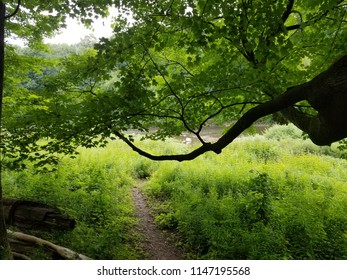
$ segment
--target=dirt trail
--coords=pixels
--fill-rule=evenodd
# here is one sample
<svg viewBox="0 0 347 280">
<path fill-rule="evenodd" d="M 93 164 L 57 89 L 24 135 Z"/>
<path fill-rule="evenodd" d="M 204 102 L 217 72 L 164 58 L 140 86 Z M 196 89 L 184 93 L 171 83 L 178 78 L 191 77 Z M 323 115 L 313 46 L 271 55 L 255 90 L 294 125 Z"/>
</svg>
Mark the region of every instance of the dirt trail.
<svg viewBox="0 0 347 280">
<path fill-rule="evenodd" d="M 143 249 L 147 255 L 146 259 L 157 260 L 182 260 L 183 258 L 181 251 L 175 246 L 174 242 L 167 238 L 164 232 L 157 228 L 155 224 L 153 216 L 151 215 L 151 211 L 147 205 L 143 195 L 139 183 L 139 186 L 133 189 L 132 193 L 134 202 L 136 207 L 136 215 L 139 220 L 139 230 L 143 238 Z"/>
</svg>

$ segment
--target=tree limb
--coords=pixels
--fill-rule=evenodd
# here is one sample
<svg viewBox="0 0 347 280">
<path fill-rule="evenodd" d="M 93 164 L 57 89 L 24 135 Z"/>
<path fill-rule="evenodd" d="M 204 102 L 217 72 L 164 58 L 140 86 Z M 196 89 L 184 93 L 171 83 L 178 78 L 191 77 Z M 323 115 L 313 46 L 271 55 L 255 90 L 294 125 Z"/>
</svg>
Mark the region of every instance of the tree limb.
<svg viewBox="0 0 347 280">
<path fill-rule="evenodd" d="M 23 254 L 15 252 L 12 252 L 14 259 L 21 260 L 31 260 L 31 258 Z"/>
<path fill-rule="evenodd" d="M 25 234 L 21 232 L 15 232 L 8 230 L 7 229 L 8 237 L 16 239 L 22 241 L 36 244 L 41 245 L 48 248 L 52 250 L 61 256 L 62 258 L 70 260 L 89 260 L 90 258 L 64 247 L 55 244 L 48 241 L 31 235 Z"/>
<path fill-rule="evenodd" d="M 347 54 L 333 64 L 330 68 L 318 75 L 310 81 L 287 89 L 287 91 L 271 100 L 256 106 L 247 111 L 216 143 L 204 143 L 198 148 L 190 153 L 177 155 L 155 155 L 147 153 L 136 146 L 125 136 L 122 133 L 114 131 L 115 135 L 117 136 L 132 148 L 137 153 L 150 159 L 161 161 L 168 160 L 185 161 L 194 159 L 205 152 L 212 151 L 218 154 L 237 137 L 257 120 L 263 117 L 277 112 L 281 112 L 295 125 L 308 134 L 312 141 L 318 145 L 329 145 L 333 142 L 340 140 L 347 137 L 347 124 L 346 120 L 347 114 L 346 110 L 347 106 Z M 317 116 L 308 116 L 293 108 L 296 102 L 307 100 L 314 109 L 318 111 Z"/>
<path fill-rule="evenodd" d="M 285 23 L 288 18 L 292 12 L 292 11 L 294 4 L 294 0 L 289 0 L 287 5 L 286 10 L 282 16 L 282 22 Z"/>
<path fill-rule="evenodd" d="M 5 19 L 8 19 L 16 15 L 19 11 L 21 4 L 21 0 L 18 0 L 17 6 L 16 7 L 14 11 L 15 12 L 13 12 L 10 14 L 5 16 Z"/>
<path fill-rule="evenodd" d="M 309 91 L 309 83 L 305 83 L 295 87 L 289 88 L 286 92 L 274 99 L 254 107 L 248 111 L 215 143 L 206 143 L 190 153 L 177 155 L 154 155 L 146 152 L 139 148 L 122 133 L 115 131 L 113 133 L 123 141 L 136 152 L 141 155 L 153 160 L 162 161 L 168 160 L 185 161 L 192 160 L 209 151 L 212 151 L 219 155 L 224 148 L 228 145 L 244 131 L 260 118 L 282 110 L 294 104 L 307 98 L 307 95 Z"/>
</svg>

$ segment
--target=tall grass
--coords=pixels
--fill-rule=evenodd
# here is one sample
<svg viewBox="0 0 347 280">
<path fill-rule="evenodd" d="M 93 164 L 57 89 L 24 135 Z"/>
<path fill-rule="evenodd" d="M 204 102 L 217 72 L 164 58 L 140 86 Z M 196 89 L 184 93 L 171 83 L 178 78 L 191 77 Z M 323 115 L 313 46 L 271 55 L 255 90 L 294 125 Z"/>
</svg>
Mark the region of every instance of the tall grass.
<svg viewBox="0 0 347 280">
<path fill-rule="evenodd" d="M 338 152 L 324 148 L 307 149 L 309 142 L 296 139 L 271 140 L 259 136 L 248 138 L 241 138 L 229 147 L 220 155 L 207 154 L 197 160 L 180 164 L 164 163 L 156 170 L 147 184 L 147 193 L 167 208 L 158 207 L 158 222 L 161 227 L 176 228 L 185 238 L 184 244 L 191 253 L 191 258 L 214 259 L 347 259 L 347 161 L 338 158 Z"/>
<path fill-rule="evenodd" d="M 128 154 L 129 150 L 116 142 L 111 144 L 105 149 L 80 149 L 80 155 L 75 159 L 64 158 L 59 164 L 56 172 L 48 173 L 36 173 L 33 168 L 18 172 L 13 171 L 3 172 L 4 196 L 38 201 L 57 206 L 77 221 L 77 226 L 72 232 L 66 233 L 57 232 L 48 237 L 59 244 L 67 246 L 94 259 L 130 259 L 137 258 L 137 253 L 133 247 L 135 241 L 131 235 L 130 229 L 136 224 L 133 214 L 133 206 L 129 190 L 132 186 L 132 167 L 128 164 L 131 160 Z"/>
<path fill-rule="evenodd" d="M 139 156 L 119 141 L 110 142 L 105 149 L 80 149 L 80 155 L 75 159 L 64 158 L 59 164 L 56 173 L 36 174 L 33 168 L 20 172 L 8 171 L 3 174 L 4 194 L 8 196 L 36 200 L 55 205 L 76 219 L 78 225 L 71 233 L 53 233 L 48 237 L 52 240 L 96 259 L 132 259 L 142 257 L 138 252 L 140 238 L 134 230 L 137 222 L 134 215 L 134 205 L 130 192 L 135 180 L 146 179 L 146 192 L 152 200 L 152 205 L 156 210 L 156 221 L 160 227 L 178 231 L 182 239 L 181 245 L 189 252 L 187 258 L 202 259 L 347 259 L 347 161 L 340 158 L 337 148 L 317 148 L 310 141 L 299 139 L 293 128 L 280 127 L 261 136 L 239 138 L 219 155 L 208 153 L 190 162 L 154 162 Z M 143 149 L 156 154 L 168 154 L 185 152 L 193 147 L 172 140 L 164 142 L 141 141 Z"/>
<path fill-rule="evenodd" d="M 76 220 L 78 226 L 71 232 L 58 232 L 46 233 L 34 232 L 34 234 L 75 250 L 94 259 L 136 259 L 142 256 L 138 243 L 142 240 L 134 229 L 138 225 L 134 212 L 134 205 L 130 191 L 134 185 L 134 180 L 146 178 L 156 168 L 157 164 L 132 152 L 130 148 L 120 141 L 111 141 L 106 148 L 84 149 L 79 149 L 79 157 L 72 159 L 67 157 L 62 159 L 58 164 L 55 172 L 45 173 L 39 173 L 29 164 L 27 170 L 17 171 L 4 171 L 1 178 L 4 188 L 4 196 L 37 201 L 56 206 Z M 172 153 L 176 146 L 176 141 L 154 143 L 146 140 L 140 143 L 143 148 L 153 153 Z"/>
</svg>

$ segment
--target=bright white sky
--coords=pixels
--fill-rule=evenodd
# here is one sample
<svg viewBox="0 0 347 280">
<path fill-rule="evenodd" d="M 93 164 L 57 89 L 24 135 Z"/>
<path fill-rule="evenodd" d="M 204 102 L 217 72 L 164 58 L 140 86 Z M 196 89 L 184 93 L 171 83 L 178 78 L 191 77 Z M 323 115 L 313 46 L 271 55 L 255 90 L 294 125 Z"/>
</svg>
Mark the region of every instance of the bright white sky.
<svg viewBox="0 0 347 280">
<path fill-rule="evenodd" d="M 75 20 L 69 18 L 67 21 L 67 28 L 63 30 L 59 34 L 52 38 L 44 40 L 46 43 L 55 44 L 65 43 L 68 44 L 75 44 L 77 43 L 86 36 L 92 34 L 97 38 L 104 37 L 108 37 L 112 34 L 112 30 L 111 26 L 112 20 L 111 18 L 99 19 L 93 24 L 94 31 L 86 28 Z"/>
<path fill-rule="evenodd" d="M 44 40 L 46 43 L 57 44 L 64 43 L 71 44 L 75 44 L 77 43 L 86 36 L 92 34 L 97 38 L 104 37 L 108 37 L 112 34 L 112 30 L 111 26 L 112 20 L 111 18 L 99 19 L 93 24 L 94 31 L 86 28 L 75 20 L 69 18 L 67 21 L 67 29 L 62 30 L 61 33 L 52 38 Z"/>
<path fill-rule="evenodd" d="M 111 16 L 107 18 L 100 18 L 93 23 L 93 29 L 88 29 L 76 20 L 69 18 L 67 20 L 67 28 L 62 30 L 55 36 L 53 38 L 45 39 L 45 43 L 56 44 L 60 44 L 64 43 L 72 45 L 80 42 L 85 36 L 93 34 L 96 38 L 105 37 L 110 37 L 112 34 L 112 30 L 111 26 L 112 22 L 112 18 Z M 23 40 L 10 38 L 9 42 L 20 46 L 24 46 Z M 117 10 L 114 8 L 110 8 L 110 15 L 117 13 Z"/>
</svg>

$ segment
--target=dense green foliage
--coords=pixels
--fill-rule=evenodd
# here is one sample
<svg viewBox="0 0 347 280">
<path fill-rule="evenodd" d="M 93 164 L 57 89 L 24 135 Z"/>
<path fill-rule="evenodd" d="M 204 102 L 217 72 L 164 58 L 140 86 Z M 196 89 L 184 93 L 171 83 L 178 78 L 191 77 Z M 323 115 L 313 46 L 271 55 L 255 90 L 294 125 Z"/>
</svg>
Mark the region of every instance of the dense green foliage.
<svg viewBox="0 0 347 280">
<path fill-rule="evenodd" d="M 6 37 L 23 39 L 30 49 L 20 49 L 10 44 L 6 45 L 3 115 L 1 119 L 0 168 L 9 167 L 3 180 L 8 195 L 39 199 L 59 205 L 79 221 L 79 228 L 62 240 L 96 258 L 132 258 L 134 252 L 122 243 L 129 237 L 123 235 L 131 225 L 127 175 L 134 174 L 139 178 L 152 177 L 148 184 L 149 193 L 163 202 L 162 208 L 169 207 L 157 219 L 161 225 L 179 229 L 194 256 L 205 258 L 346 258 L 345 179 L 345 162 L 333 157 L 338 153 L 318 148 L 308 142 L 302 143 L 291 138 L 283 139 L 283 133 L 298 137 L 299 133 L 291 127 L 266 133 L 266 141 L 260 138 L 238 141 L 218 157 L 208 153 L 200 160 L 182 165 L 156 164 L 143 160 L 129 164 L 124 153 L 117 159 L 87 162 L 88 154 L 82 148 L 107 147 L 110 140 L 121 139 L 139 153 L 153 159 L 190 160 L 211 150 L 218 154 L 257 119 L 294 107 L 299 115 L 293 122 L 310 136 L 311 127 L 300 126 L 297 121 L 305 118 L 319 137 L 337 133 L 332 141 L 318 139 L 317 143 L 329 144 L 342 139 L 347 135 L 344 106 L 336 108 L 347 103 L 345 96 L 347 49 L 347 0 L 210 1 L 206 0 L 158 0 L 154 1 L 84 0 L 58 1 L 33 0 L 22 2 L 20 14 L 6 21 Z M 65 25 L 67 16 L 78 18 L 88 27 L 95 18 L 107 15 L 112 4 L 120 11 L 114 15 L 113 36 L 85 46 L 81 51 L 45 46 L 42 40 Z M 177 149 L 153 147 L 152 143 L 136 141 L 125 133 L 131 128 L 144 133 L 142 140 L 159 140 L 188 131 L 199 141 L 200 147 L 193 145 Z M 210 143 L 201 136 L 204 128 L 213 121 L 232 123 L 226 133 L 215 143 Z M 134 143 L 156 154 L 163 155 L 181 153 L 189 156 L 175 157 L 152 156 L 135 148 Z M 319 75 L 342 56 L 341 65 L 326 77 Z M 55 165 L 59 173 L 31 174 Z M 82 150 L 82 158 L 58 160 L 60 154 L 77 155 Z M 6 4 L 9 12 L 15 8 L 15 1 L 0 1 Z M 347 148 L 344 140 L 339 148 Z M 196 149 L 190 156 L 188 148 Z M 84 207 L 75 204 L 83 200 Z M 79 238 L 82 231 L 86 241 Z M 109 247 L 109 239 L 115 240 Z"/>
<path fill-rule="evenodd" d="M 132 259 L 137 258 L 140 252 L 136 251 L 136 239 L 135 232 L 130 231 L 136 222 L 133 215 L 133 206 L 129 190 L 132 185 L 132 174 L 131 163 L 132 157 L 128 156 L 128 151 L 114 144 L 108 146 L 108 150 L 81 150 L 81 155 L 74 160 L 64 159 L 57 167 L 57 172 L 37 173 L 34 167 L 19 172 L 15 171 L 4 172 L 2 177 L 5 196 L 32 200 L 58 206 L 64 212 L 76 219 L 77 225 L 72 233 L 54 232 L 50 234 L 35 232 L 35 234 L 69 247 L 94 259 Z"/>
<path fill-rule="evenodd" d="M 147 184 L 147 192 L 156 202 L 158 214 L 157 221 L 162 228 L 177 229 L 182 235 L 184 240 L 182 245 L 192 252 L 191 257 L 207 259 L 347 259 L 347 219 L 345 214 L 347 210 L 347 162 L 336 157 L 338 153 L 322 149 L 318 149 L 311 143 L 290 139 L 278 140 L 267 140 L 260 136 L 252 138 L 242 138 L 220 156 L 207 155 L 193 163 L 161 164 Z"/>
<path fill-rule="evenodd" d="M 9 35 L 21 35 L 38 44 L 40 38 L 51 33 L 59 26 L 63 25 L 67 15 L 79 18 L 88 25 L 93 15 L 102 16 L 106 14 L 108 5 L 114 4 L 121 12 L 114 16 L 114 35 L 97 43 L 94 50 L 90 50 L 53 61 L 21 54 L 9 46 L 7 52 L 7 85 L 5 89 L 4 112 L 4 126 L 6 130 L 2 148 L 7 157 L 16 160 L 30 159 L 48 163 L 57 162 L 52 153 L 57 152 L 73 154 L 77 146 L 102 146 L 111 135 L 133 128 L 147 132 L 146 138 L 156 139 L 179 134 L 183 131 L 190 131 L 207 147 L 201 135 L 204 126 L 211 120 L 234 122 L 250 109 L 265 103 L 281 95 L 288 88 L 308 81 L 328 67 L 334 61 L 346 53 L 346 1 L 291 1 L 285 0 L 269 2 L 259 1 L 159 1 L 89 1 L 49 2 L 36 0 L 32 2 L 24 2 L 21 16 L 25 21 L 7 23 Z M 40 86 L 29 88 L 27 80 L 42 73 L 53 62 L 55 70 L 40 81 Z M 41 145 L 41 138 L 50 138 L 49 145 Z M 303 107 L 303 111 L 316 115 L 317 111 Z M 32 36 L 33 23 L 38 27 Z M 159 128 L 153 133 L 152 126 Z"/>
<path fill-rule="evenodd" d="M 156 212 L 156 222 L 161 228 L 178 232 L 181 237 L 180 245 L 188 252 L 187 258 L 196 259 L 347 259 L 347 219 L 345 214 L 347 210 L 347 163 L 336 148 L 319 148 L 308 140 L 295 139 L 299 131 L 289 126 L 274 126 L 262 135 L 241 137 L 221 155 L 207 154 L 193 162 L 177 163 L 157 163 L 139 156 L 119 141 L 109 143 L 105 149 L 82 149 L 76 159 L 65 158 L 57 167 L 57 172 L 41 174 L 32 169 L 21 171 L 8 171 L 4 173 L 3 180 L 5 195 L 36 200 L 52 204 L 57 206 L 76 219 L 77 227 L 70 233 L 53 233 L 44 237 L 96 259 L 128 259 L 141 258 L 140 245 L 141 237 L 134 230 L 136 224 L 133 202 L 130 195 L 135 180 L 147 178 L 145 189 Z M 162 153 L 184 152 L 189 148 L 175 140 L 159 143 L 148 141 L 144 143 L 149 151 Z"/>
</svg>

